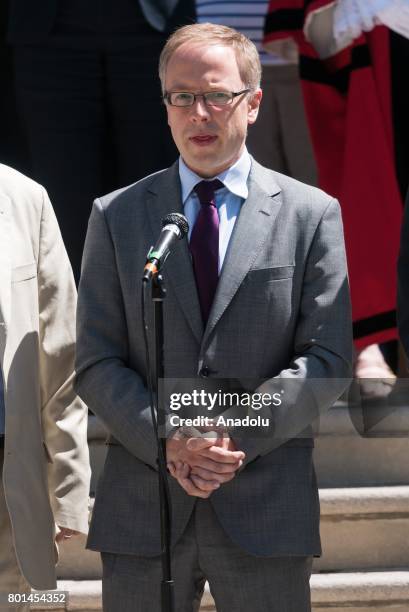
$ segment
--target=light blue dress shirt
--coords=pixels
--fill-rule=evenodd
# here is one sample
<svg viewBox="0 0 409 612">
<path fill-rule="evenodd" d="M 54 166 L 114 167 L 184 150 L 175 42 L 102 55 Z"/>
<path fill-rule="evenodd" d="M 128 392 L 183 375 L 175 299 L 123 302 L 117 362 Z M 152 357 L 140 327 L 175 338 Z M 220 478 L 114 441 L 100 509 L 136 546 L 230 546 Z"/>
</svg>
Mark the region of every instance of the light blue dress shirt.
<svg viewBox="0 0 409 612">
<path fill-rule="evenodd" d="M 240 157 L 233 166 L 209 180 L 217 178 L 224 184 L 224 188 L 217 190 L 215 200 L 219 218 L 219 275 L 222 268 L 231 236 L 242 205 L 248 196 L 248 189 L 247 182 L 251 166 L 251 159 L 246 148 Z M 180 156 L 179 161 L 179 174 L 181 183 L 184 212 L 189 224 L 189 239 L 200 208 L 200 203 L 196 194 L 193 190 L 196 184 L 204 179 L 189 169 Z"/>
</svg>

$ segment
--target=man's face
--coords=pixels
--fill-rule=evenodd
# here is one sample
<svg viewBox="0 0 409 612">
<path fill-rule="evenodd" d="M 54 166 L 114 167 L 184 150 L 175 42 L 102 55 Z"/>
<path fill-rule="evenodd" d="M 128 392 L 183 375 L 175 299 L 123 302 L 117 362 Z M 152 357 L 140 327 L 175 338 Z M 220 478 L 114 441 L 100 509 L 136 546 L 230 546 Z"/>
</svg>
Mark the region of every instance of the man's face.
<svg viewBox="0 0 409 612">
<path fill-rule="evenodd" d="M 171 129 L 174 141 L 185 163 L 200 176 L 207 178 L 215 176 L 235 163 L 244 149 L 248 125 L 253 123 L 256 119 L 261 98 L 261 89 L 256 92 L 244 94 L 233 99 L 232 103 L 221 107 L 207 106 L 202 98 L 197 98 L 191 107 L 178 107 L 167 104 L 168 123 Z M 180 46 L 171 56 L 167 66 L 165 78 L 166 93 L 179 92 L 204 93 L 214 91 L 238 92 L 246 88 L 240 76 L 234 49 L 221 45 L 205 47 L 189 42 Z"/>
</svg>

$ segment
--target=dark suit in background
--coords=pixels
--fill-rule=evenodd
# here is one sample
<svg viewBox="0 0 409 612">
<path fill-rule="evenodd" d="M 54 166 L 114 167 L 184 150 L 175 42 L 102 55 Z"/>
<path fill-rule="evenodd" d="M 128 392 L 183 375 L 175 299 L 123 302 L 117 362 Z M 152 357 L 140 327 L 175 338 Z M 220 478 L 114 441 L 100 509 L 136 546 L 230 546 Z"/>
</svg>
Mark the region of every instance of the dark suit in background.
<svg viewBox="0 0 409 612">
<path fill-rule="evenodd" d="M 77 280 L 79 276 L 83 244 L 92 200 L 96 195 L 134 181 L 171 163 L 176 158 L 176 151 L 170 137 L 160 98 L 160 87 L 156 72 L 159 53 L 169 32 L 179 25 L 195 21 L 194 0 L 118 0 L 114 3 L 107 0 L 50 0 L 35 4 L 28 0 L 11 0 L 8 37 L 14 48 L 17 92 L 20 112 L 26 128 L 30 151 L 31 175 L 46 186 L 51 196 Z"/>
<path fill-rule="evenodd" d="M 6 43 L 6 35 L 7 29 L 9 0 L 3 0 L 0 3 L 0 89 L 1 93 L 0 98 L 0 162 L 9 166 L 17 169 L 21 172 L 27 173 L 27 169 L 26 146 L 21 134 L 20 123 L 16 109 L 15 92 L 13 80 L 13 66 L 11 50 Z"/>
<path fill-rule="evenodd" d="M 401 234 L 400 251 L 398 267 L 398 294 L 397 313 L 399 334 L 406 354 L 409 360 L 409 191 L 406 198 L 403 224 Z"/>
</svg>

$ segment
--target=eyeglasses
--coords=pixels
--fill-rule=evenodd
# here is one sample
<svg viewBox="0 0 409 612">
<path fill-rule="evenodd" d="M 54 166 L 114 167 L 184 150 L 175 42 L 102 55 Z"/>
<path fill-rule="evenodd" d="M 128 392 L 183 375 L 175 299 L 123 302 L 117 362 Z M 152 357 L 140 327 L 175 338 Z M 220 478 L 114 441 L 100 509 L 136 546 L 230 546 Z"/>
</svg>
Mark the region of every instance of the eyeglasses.
<svg viewBox="0 0 409 612">
<path fill-rule="evenodd" d="M 238 92 L 214 91 L 201 94 L 196 94 L 189 92 L 173 92 L 165 93 L 163 97 L 165 102 L 172 106 L 185 107 L 192 106 L 197 98 L 201 97 L 206 105 L 215 107 L 224 106 L 230 104 L 234 98 L 243 94 L 247 93 L 251 90 L 248 88 Z"/>
</svg>

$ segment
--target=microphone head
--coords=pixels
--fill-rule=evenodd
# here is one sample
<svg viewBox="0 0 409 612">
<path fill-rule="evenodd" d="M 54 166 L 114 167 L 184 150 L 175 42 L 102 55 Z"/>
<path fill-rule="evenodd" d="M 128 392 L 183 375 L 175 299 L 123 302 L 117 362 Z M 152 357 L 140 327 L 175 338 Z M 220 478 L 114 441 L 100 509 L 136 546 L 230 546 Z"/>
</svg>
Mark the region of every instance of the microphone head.
<svg viewBox="0 0 409 612">
<path fill-rule="evenodd" d="M 179 213 L 170 213 L 162 219 L 162 227 L 164 227 L 171 224 L 176 225 L 180 232 L 179 240 L 186 236 L 189 230 L 189 225 L 187 220 L 185 216 Z"/>
</svg>

